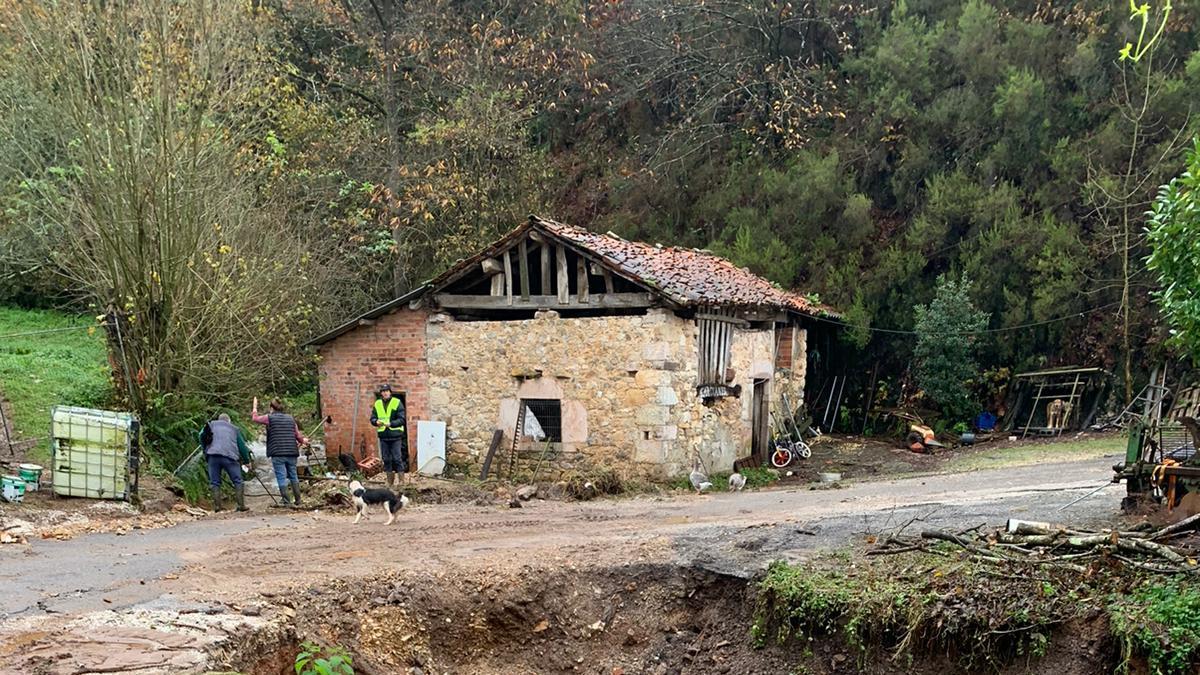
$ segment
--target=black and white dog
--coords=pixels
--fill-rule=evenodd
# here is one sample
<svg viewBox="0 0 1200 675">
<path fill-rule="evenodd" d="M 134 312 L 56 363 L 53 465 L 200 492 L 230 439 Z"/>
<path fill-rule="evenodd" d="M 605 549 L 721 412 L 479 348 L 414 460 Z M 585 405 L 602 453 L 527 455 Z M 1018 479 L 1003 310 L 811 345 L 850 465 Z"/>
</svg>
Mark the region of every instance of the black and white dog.
<svg viewBox="0 0 1200 675">
<path fill-rule="evenodd" d="M 385 488 L 366 489 L 357 479 L 349 482 L 349 489 L 355 505 L 357 513 L 354 524 L 359 523 L 361 519 L 367 515 L 367 506 L 382 504 L 388 516 L 386 524 L 390 525 L 394 520 L 396 512 L 408 504 L 410 500 L 407 496 L 398 496 L 390 490 Z"/>
</svg>

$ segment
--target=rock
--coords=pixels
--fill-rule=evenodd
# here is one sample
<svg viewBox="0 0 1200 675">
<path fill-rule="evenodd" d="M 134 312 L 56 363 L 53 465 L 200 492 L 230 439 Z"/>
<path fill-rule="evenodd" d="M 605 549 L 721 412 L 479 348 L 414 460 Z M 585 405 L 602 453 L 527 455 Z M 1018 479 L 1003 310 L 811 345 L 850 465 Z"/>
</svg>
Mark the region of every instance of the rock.
<svg viewBox="0 0 1200 675">
<path fill-rule="evenodd" d="M 518 499 L 522 501 L 529 501 L 538 495 L 538 487 L 535 485 L 526 485 L 517 489 L 515 494 Z"/>
<path fill-rule="evenodd" d="M 522 503 L 516 496 L 510 499 L 509 504 L 508 504 L 510 508 L 522 508 Z"/>
<path fill-rule="evenodd" d="M 548 629 L 550 625 L 548 619 L 542 619 L 531 631 L 535 633 L 540 633 Z"/>
<path fill-rule="evenodd" d="M 241 609 L 241 614 L 248 616 L 260 616 L 262 612 L 262 607 L 258 605 L 247 605 Z"/>
</svg>

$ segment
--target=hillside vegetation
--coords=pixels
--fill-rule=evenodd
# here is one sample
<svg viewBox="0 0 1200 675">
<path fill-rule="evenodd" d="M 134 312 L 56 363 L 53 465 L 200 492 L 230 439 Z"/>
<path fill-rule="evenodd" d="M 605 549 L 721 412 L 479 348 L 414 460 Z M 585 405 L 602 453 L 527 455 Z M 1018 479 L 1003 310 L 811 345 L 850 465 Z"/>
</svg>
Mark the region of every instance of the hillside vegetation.
<svg viewBox="0 0 1200 675">
<path fill-rule="evenodd" d="M 533 213 L 633 238 L 712 249 L 786 287 L 800 288 L 845 311 L 850 330 L 812 350 L 839 364 L 879 361 L 893 399 L 911 362 L 914 336 L 869 329 L 912 330 L 915 306 L 930 303 L 938 277 L 963 279 L 988 331 L 972 342 L 982 380 L 1021 368 L 1066 362 L 1111 367 L 1128 393 L 1164 339 L 1150 300 L 1155 283 L 1145 269 L 1144 214 L 1158 186 L 1177 173 L 1200 118 L 1191 114 L 1200 79 L 1196 7 L 1175 6 L 1153 48 L 1139 62 L 1117 58 L 1141 27 L 1117 0 L 1052 3 L 1018 0 L 814 2 L 699 0 L 390 1 L 214 3 L 196 0 L 60 6 L 47 0 L 1 0 L 0 13 L 0 255 L 22 273 L 0 279 L 3 297 L 33 305 L 62 292 L 62 284 L 130 318 L 131 370 L 146 375 L 130 396 L 138 408 L 152 407 L 165 392 L 184 390 L 221 403 L 257 390 L 291 391 L 311 373 L 311 362 L 299 356 L 303 339 L 420 282 Z M 1155 5 L 1151 33 L 1163 15 Z"/>
<path fill-rule="evenodd" d="M 49 448 L 47 438 L 51 406 L 65 404 L 94 405 L 103 403 L 109 394 L 108 372 L 102 333 L 87 330 L 95 324 L 91 317 L 79 317 L 51 311 L 28 310 L 0 307 L 0 396 L 8 401 L 16 440 L 37 438 L 34 455 L 43 457 Z"/>
</svg>

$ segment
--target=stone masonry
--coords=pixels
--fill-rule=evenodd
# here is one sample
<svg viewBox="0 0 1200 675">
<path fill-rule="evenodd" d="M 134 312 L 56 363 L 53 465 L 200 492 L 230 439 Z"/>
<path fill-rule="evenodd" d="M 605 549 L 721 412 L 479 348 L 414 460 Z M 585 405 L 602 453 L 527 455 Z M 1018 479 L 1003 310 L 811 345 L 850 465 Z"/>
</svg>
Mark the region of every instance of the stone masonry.
<svg viewBox="0 0 1200 675">
<path fill-rule="evenodd" d="M 732 383 L 742 386 L 742 396 L 723 398 L 707 406 L 695 395 L 698 362 L 696 324 L 664 310 L 652 310 L 647 315 L 565 319 L 550 311 L 526 321 L 456 321 L 444 313 L 431 316 L 427 336 L 430 418 L 447 422 L 449 460 L 460 465 L 479 466 L 495 429 L 504 429 L 510 440 L 522 398 L 549 398 L 562 400 L 563 442 L 550 450 L 546 465 L 561 470 L 587 466 L 608 466 L 626 474 L 662 478 L 686 473 L 695 455 L 709 471 L 730 470 L 735 458 L 747 454 L 750 446 L 750 404 L 753 380 L 773 377 L 774 343 L 772 330 L 735 331 L 731 357 Z M 544 447 L 527 447 L 525 455 L 535 463 L 547 453 Z"/>
</svg>

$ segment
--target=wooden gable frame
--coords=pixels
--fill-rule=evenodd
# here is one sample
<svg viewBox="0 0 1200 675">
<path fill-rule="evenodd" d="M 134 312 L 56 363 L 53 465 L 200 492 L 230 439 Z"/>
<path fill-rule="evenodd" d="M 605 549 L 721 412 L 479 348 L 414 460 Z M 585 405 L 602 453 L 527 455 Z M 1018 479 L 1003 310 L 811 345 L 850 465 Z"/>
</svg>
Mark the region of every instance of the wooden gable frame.
<svg viewBox="0 0 1200 675">
<path fill-rule="evenodd" d="M 569 240 L 563 239 L 530 221 L 471 258 L 463 261 L 431 283 L 430 293 L 435 304 L 446 309 L 475 310 L 535 310 L 640 309 L 659 306 L 677 309 L 676 303 L 644 282 L 622 271 L 605 258 L 597 255 Z M 447 292 L 450 287 L 474 274 L 491 278 L 489 295 Z M 538 288 L 533 288 L 531 256 L 535 252 L 538 258 Z M 616 290 L 616 278 L 639 289 L 634 292 Z M 576 292 L 571 294 L 570 281 L 574 276 Z M 574 257 L 574 265 L 568 263 L 568 252 Z M 600 282 L 593 284 L 592 278 L 602 279 L 602 289 Z"/>
</svg>

